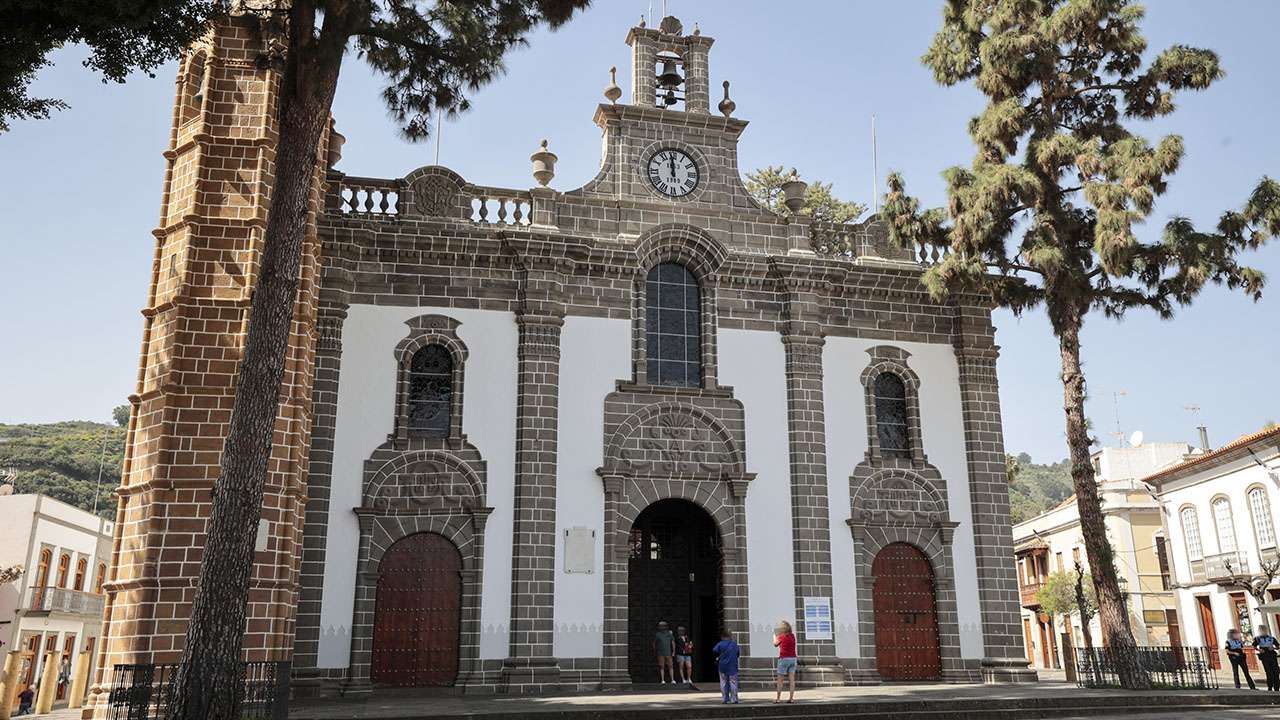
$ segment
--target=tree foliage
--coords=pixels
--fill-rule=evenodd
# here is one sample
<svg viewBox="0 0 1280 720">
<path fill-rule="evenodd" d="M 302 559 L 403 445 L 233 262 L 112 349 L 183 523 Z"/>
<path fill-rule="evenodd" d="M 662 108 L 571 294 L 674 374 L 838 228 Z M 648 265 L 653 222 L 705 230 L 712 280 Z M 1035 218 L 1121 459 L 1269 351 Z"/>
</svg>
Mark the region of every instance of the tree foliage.
<svg viewBox="0 0 1280 720">
<path fill-rule="evenodd" d="M 123 404 L 114 408 L 112 412 L 112 417 L 117 426 L 123 428 L 127 428 L 131 415 L 131 406 L 127 404 Z"/>
<path fill-rule="evenodd" d="M 803 205 L 798 214 L 812 218 L 815 222 L 854 223 L 867 209 L 866 205 L 854 202 L 840 201 L 832 192 L 832 184 L 813 180 L 806 188 Z M 767 166 L 746 174 L 746 189 L 766 209 L 779 215 L 786 216 L 793 214 L 784 204 L 782 186 L 789 177 L 782 166 Z M 824 255 L 849 255 L 851 251 L 848 240 L 815 231 L 813 238 L 813 252 Z"/>
<path fill-rule="evenodd" d="M 890 174 L 884 212 L 891 238 L 902 246 L 931 245 L 951 249 L 946 259 L 923 274 L 927 289 L 939 301 L 958 293 L 980 293 L 1017 313 L 1044 305 L 1059 344 L 1071 469 L 1086 549 L 1100 603 L 1102 626 L 1124 687 L 1148 688 L 1150 681 L 1139 662 L 1105 532 L 1089 451 L 1090 441 L 1084 410 L 1085 385 L 1080 363 L 1080 328 L 1092 309 L 1114 318 L 1133 308 L 1146 307 L 1167 318 L 1211 282 L 1242 290 L 1257 299 L 1265 282 L 1261 273 L 1238 263 L 1237 256 L 1280 231 L 1280 183 L 1264 176 L 1240 209 L 1224 212 L 1213 229 L 1198 228 L 1184 216 L 1171 219 L 1158 239 L 1139 239 L 1134 228 L 1149 217 L 1184 155 L 1183 138 L 1172 134 L 1153 143 L 1131 131 L 1132 123 L 1172 114 L 1176 91 L 1205 89 L 1224 75 L 1215 52 L 1178 44 L 1143 60 L 1148 45 L 1137 27 L 1145 12 L 1129 0 L 1057 0 L 1027 1 L 947 0 L 942 25 L 923 61 L 942 85 L 972 82 L 989 102 L 967 128 L 978 150 L 970 166 L 946 169 L 947 207 L 922 210 L 898 173 Z"/>
<path fill-rule="evenodd" d="M 1022 453 L 1013 460 L 1020 466 L 1009 487 L 1011 519 L 1014 524 L 1023 522 L 1052 508 L 1068 498 L 1073 492 L 1070 462 L 1066 459 L 1050 464 L 1036 464 L 1028 454 Z"/>
<path fill-rule="evenodd" d="M 32 97 L 27 93 L 40 68 L 50 65 L 49 54 L 55 49 L 73 43 L 84 43 L 91 53 L 84 65 L 102 76 L 103 81 L 122 82 L 134 71 L 151 72 L 162 64 L 180 57 L 184 47 L 207 32 L 210 22 L 226 10 L 223 0 L 4 0 L 0 5 L 0 132 L 7 131 L 11 119 L 46 118 L 54 110 L 68 107 L 62 99 Z"/>
<path fill-rule="evenodd" d="M 67 503 L 93 513 L 96 497 L 98 515 L 114 520 L 116 507 L 109 494 L 119 486 L 125 448 L 126 432 L 121 428 L 90 422 L 74 421 L 46 424 L 0 425 L 0 471 L 11 468 L 17 473 L 12 482 L 17 493 L 40 493 Z"/>
<path fill-rule="evenodd" d="M 1077 575 L 1073 572 L 1055 571 L 1048 576 L 1043 587 L 1039 589 L 1036 596 L 1043 611 L 1053 616 L 1080 616 L 1079 607 L 1077 603 L 1076 588 Z M 1086 617 L 1081 619 L 1081 625 L 1087 625 L 1098 613 L 1098 600 L 1096 592 L 1093 588 L 1092 577 L 1087 573 L 1083 576 Z"/>
</svg>

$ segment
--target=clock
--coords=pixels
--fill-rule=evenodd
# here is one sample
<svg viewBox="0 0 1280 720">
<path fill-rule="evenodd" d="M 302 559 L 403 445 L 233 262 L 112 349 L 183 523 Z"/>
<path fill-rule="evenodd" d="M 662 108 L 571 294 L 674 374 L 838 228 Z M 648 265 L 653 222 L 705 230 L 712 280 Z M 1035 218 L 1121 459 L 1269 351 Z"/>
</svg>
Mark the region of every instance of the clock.
<svg viewBox="0 0 1280 720">
<path fill-rule="evenodd" d="M 700 178 L 700 173 L 696 160 L 687 152 L 673 148 L 663 148 L 656 151 L 650 158 L 647 164 L 647 172 L 649 180 L 655 189 L 664 196 L 675 198 L 687 196 L 697 188 Z"/>
</svg>

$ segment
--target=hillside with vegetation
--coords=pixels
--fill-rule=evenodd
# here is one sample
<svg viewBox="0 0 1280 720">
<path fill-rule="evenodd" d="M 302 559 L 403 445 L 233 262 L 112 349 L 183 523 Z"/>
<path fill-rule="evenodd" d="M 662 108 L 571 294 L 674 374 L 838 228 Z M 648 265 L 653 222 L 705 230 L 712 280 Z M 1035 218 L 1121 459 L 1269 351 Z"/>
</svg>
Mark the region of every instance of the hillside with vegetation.
<svg viewBox="0 0 1280 720">
<path fill-rule="evenodd" d="M 1059 504 L 1074 492 L 1069 461 L 1065 459 L 1053 464 L 1038 464 L 1026 453 L 1021 453 L 1015 458 L 1010 458 L 1010 499 L 1012 522 L 1016 524 L 1031 518 Z"/>
<path fill-rule="evenodd" d="M 109 494 L 120 484 L 126 437 L 126 427 L 83 421 L 68 421 L 45 424 L 0 425 L 0 481 L 11 483 L 17 493 L 42 493 L 90 512 L 94 511 L 96 494 L 98 516 L 114 521 L 116 504 Z M 127 425 L 126 409 L 123 418 Z"/>
</svg>

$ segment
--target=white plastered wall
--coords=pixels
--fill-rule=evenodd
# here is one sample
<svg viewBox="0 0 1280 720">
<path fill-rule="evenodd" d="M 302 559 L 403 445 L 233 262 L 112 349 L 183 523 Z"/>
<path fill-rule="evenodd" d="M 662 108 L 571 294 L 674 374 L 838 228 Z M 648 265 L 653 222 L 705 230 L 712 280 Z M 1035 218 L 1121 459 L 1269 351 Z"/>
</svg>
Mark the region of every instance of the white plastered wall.
<svg viewBox="0 0 1280 720">
<path fill-rule="evenodd" d="M 487 503 L 495 508 L 486 525 L 482 596 L 480 658 L 504 658 L 508 651 L 507 625 L 510 614 L 512 507 L 514 468 L 518 330 L 513 313 L 462 309 L 352 305 L 344 322 L 331 485 L 331 507 L 327 534 L 318 667 L 339 668 L 348 666 L 360 527 L 352 510 L 361 503 L 363 463 L 393 430 L 397 371 L 394 348 L 410 333 L 405 321 L 423 314 L 439 314 L 459 319 L 458 336 L 468 350 L 463 397 L 463 432 L 485 460 L 487 469 Z"/>
<path fill-rule="evenodd" d="M 557 531 L 555 576 L 554 655 L 561 658 L 601 657 L 603 650 L 603 610 L 604 600 L 603 549 L 604 495 L 602 481 L 595 471 L 603 465 L 604 398 L 616 389 L 616 382 L 631 377 L 631 321 L 569 316 L 565 318 L 561 339 L 556 510 Z M 564 531 L 577 525 L 595 531 L 595 560 L 592 573 L 565 573 Z"/>
</svg>

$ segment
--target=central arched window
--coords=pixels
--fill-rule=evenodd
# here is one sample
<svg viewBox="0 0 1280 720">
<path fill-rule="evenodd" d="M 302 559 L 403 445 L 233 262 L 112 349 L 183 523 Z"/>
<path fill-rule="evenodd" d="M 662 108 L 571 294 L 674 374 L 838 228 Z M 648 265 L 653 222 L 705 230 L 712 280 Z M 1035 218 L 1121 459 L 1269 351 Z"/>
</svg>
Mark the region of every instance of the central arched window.
<svg viewBox="0 0 1280 720">
<path fill-rule="evenodd" d="M 901 377 L 891 372 L 882 372 L 875 378 L 874 387 L 875 413 L 880 452 L 882 457 L 909 458 L 911 451 L 907 420 L 906 386 Z"/>
<path fill-rule="evenodd" d="M 74 590 L 79 591 L 83 591 L 86 572 L 87 570 L 87 560 L 84 558 L 80 558 L 77 563 L 75 578 Z"/>
<path fill-rule="evenodd" d="M 700 315 L 700 293 L 697 280 L 686 267 L 674 263 L 662 263 L 649 270 L 646 282 L 646 371 L 648 384 L 683 387 L 700 387 L 702 383 Z"/>
<path fill-rule="evenodd" d="M 1186 507 L 1181 510 L 1181 521 L 1189 560 L 1196 561 L 1203 559 L 1203 553 L 1197 515 L 1194 507 Z"/>
<path fill-rule="evenodd" d="M 1235 553 L 1237 548 L 1229 499 L 1221 497 L 1213 501 L 1212 506 L 1214 519 L 1219 543 L 1219 552 L 1223 554 Z"/>
<path fill-rule="evenodd" d="M 422 437 L 448 437 L 450 424 L 453 374 L 452 356 L 444 346 L 437 344 L 427 344 L 413 354 L 410 364 L 408 403 L 408 431 L 411 436 Z"/>
</svg>

